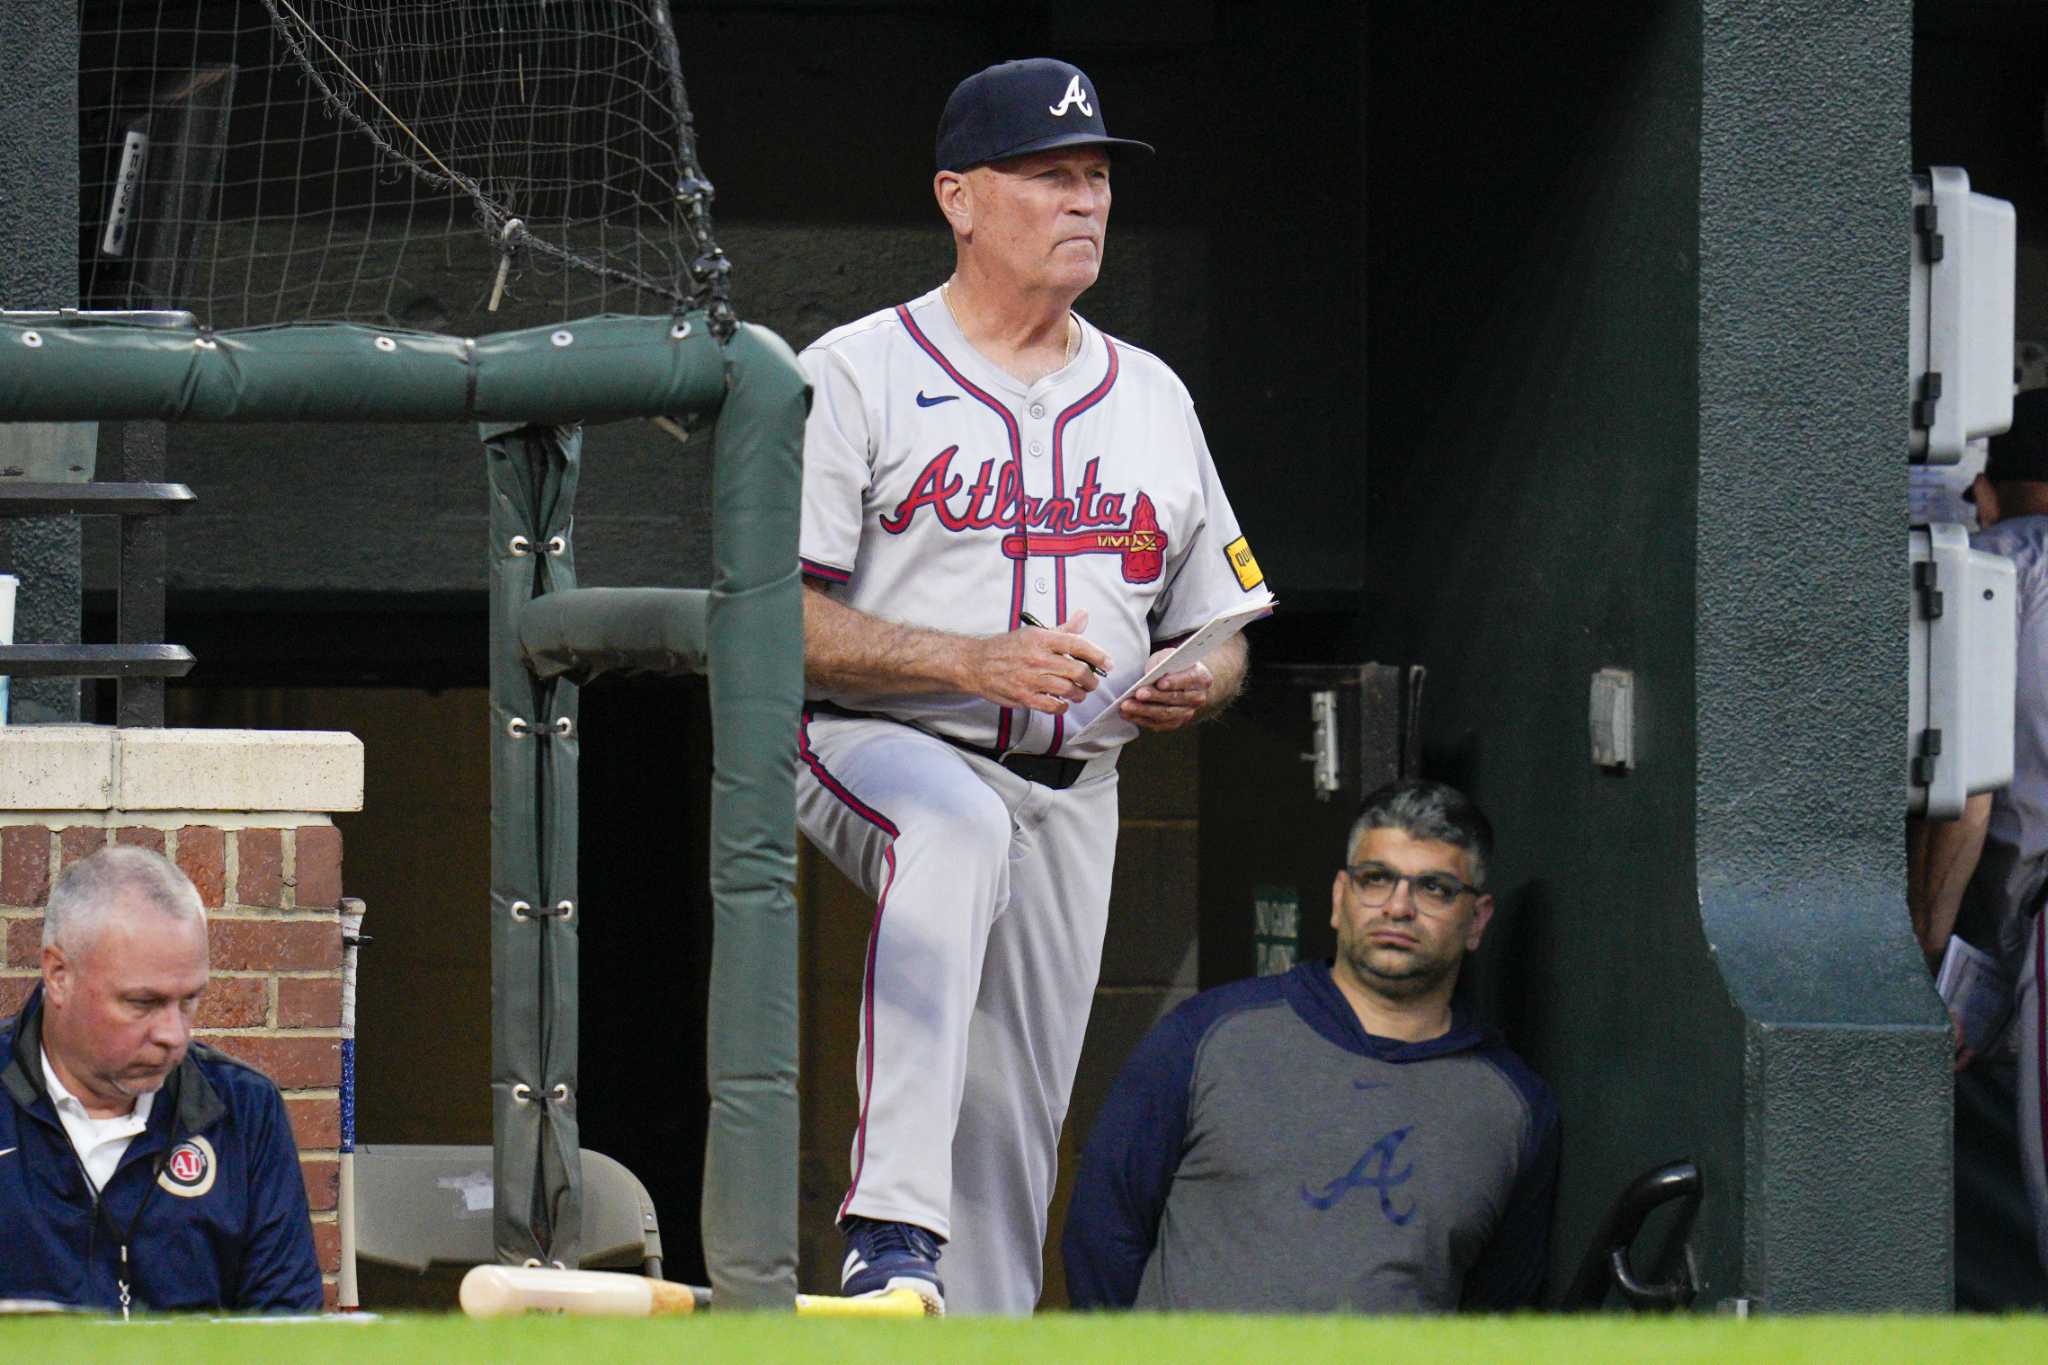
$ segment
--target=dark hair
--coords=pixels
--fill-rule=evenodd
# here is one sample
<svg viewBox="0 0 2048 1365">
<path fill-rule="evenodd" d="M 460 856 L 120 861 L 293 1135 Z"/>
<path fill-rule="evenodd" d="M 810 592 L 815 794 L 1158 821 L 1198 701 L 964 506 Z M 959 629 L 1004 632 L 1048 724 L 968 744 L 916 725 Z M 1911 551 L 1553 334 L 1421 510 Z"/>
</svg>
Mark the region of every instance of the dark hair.
<svg viewBox="0 0 2048 1365">
<path fill-rule="evenodd" d="M 1405 779 L 1386 784 L 1365 797 L 1349 833 L 1343 857 L 1349 858 L 1351 850 L 1369 830 L 1387 828 L 1397 829 L 1416 839 L 1448 844 L 1467 852 L 1474 889 L 1483 888 L 1494 845 L 1493 827 L 1487 817 L 1467 795 L 1447 784 L 1421 779 Z"/>
</svg>

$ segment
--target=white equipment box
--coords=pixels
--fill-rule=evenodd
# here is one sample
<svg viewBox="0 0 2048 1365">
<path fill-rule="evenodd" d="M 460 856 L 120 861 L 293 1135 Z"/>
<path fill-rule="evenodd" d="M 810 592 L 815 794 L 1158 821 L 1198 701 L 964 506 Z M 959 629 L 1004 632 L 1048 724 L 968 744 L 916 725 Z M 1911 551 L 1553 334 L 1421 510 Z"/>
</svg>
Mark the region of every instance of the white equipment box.
<svg viewBox="0 0 2048 1365">
<path fill-rule="evenodd" d="M 2016 219 L 2011 203 L 1970 191 L 1967 173 L 1955 167 L 1931 167 L 1927 175 L 1913 177 L 1913 244 L 1911 250 L 1909 372 L 1911 409 L 1909 451 L 1913 461 L 1950 465 L 1962 459 L 1967 441 L 2009 429 L 2014 388 Z"/>
<path fill-rule="evenodd" d="M 1938 524 L 1910 531 L 1912 583 L 1909 640 L 1910 676 L 1908 729 L 1909 813 L 1948 820 L 1960 816 L 1967 796 L 2008 785 L 2012 777 L 2017 630 L 2016 568 L 2009 559 L 1970 548 L 1967 532 L 1961 526 Z"/>
</svg>

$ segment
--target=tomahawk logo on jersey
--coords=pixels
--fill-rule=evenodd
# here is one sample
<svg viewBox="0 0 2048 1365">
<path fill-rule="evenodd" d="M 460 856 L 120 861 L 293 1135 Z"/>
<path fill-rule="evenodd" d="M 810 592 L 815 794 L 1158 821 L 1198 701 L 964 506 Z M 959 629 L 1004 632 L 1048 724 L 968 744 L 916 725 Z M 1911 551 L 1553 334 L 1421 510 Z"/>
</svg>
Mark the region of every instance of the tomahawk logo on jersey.
<svg viewBox="0 0 2048 1365">
<path fill-rule="evenodd" d="M 1188 634 L 1263 584 L 1216 474 L 1187 391 L 1163 362 L 1084 323 L 1076 357 L 1059 371 L 1024 386 L 969 347 L 935 291 L 828 333 L 800 356 L 815 393 L 807 430 L 801 551 L 805 573 L 828 584 L 845 604 L 877 616 L 971 635 L 1016 629 L 1026 613 L 1051 624 L 1088 612 L 1087 633 L 1114 661 L 1099 698 L 1112 698 L 1141 673 L 1155 645 Z M 851 709 L 891 715 L 985 747 L 1086 757 L 1115 748 L 1137 733 L 1127 722 L 1099 726 L 1079 751 L 1061 744 L 1087 717 L 1053 718 L 966 697 L 831 694 L 829 699 Z"/>
</svg>

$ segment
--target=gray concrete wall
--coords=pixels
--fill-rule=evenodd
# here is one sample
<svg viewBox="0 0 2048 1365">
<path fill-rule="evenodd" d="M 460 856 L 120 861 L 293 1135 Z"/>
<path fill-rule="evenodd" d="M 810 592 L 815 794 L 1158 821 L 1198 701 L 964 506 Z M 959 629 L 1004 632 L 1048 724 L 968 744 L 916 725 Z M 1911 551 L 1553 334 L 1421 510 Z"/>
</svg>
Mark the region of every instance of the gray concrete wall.
<svg viewBox="0 0 2048 1365">
<path fill-rule="evenodd" d="M 0 304 L 0 308 L 38 308 L 77 304 L 77 0 L 51 0 L 47 3 L 0 5 L 0 115 Z M 33 518 L 0 523 L 0 570 L 21 577 L 14 638 L 21 643 L 76 643 L 80 637 L 80 523 L 70 518 Z M 63 680 L 18 680 L 12 684 L 10 718 L 17 723 L 76 721 L 79 684 Z M 6 467 L 6 435 L 0 430 L 0 472 Z"/>
<path fill-rule="evenodd" d="M 1769 8 L 1712 0 L 1702 5 L 1697 602 L 1697 774 L 1695 828 L 1702 916 L 1723 977 L 1744 1017 L 1745 1286 L 1776 1309 L 1944 1308 L 1950 1299 L 1949 1037 L 1903 916 L 1900 825 L 1906 668 L 1900 559 L 1907 397 L 1897 361 L 1906 352 L 1906 275 L 1901 246 L 1909 165 L 1910 5 L 1803 0 Z"/>
</svg>

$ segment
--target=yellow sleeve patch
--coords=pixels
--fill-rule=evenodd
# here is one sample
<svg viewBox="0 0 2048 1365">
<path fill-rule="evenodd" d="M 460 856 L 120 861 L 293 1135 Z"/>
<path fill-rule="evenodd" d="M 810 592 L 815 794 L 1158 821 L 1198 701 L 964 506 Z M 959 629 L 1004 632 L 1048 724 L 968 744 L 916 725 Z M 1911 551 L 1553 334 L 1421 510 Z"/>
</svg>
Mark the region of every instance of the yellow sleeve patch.
<svg viewBox="0 0 2048 1365">
<path fill-rule="evenodd" d="M 1249 548 L 1247 539 L 1241 536 L 1223 548 L 1242 590 L 1249 591 L 1261 585 L 1263 581 L 1263 573 Z"/>
</svg>

